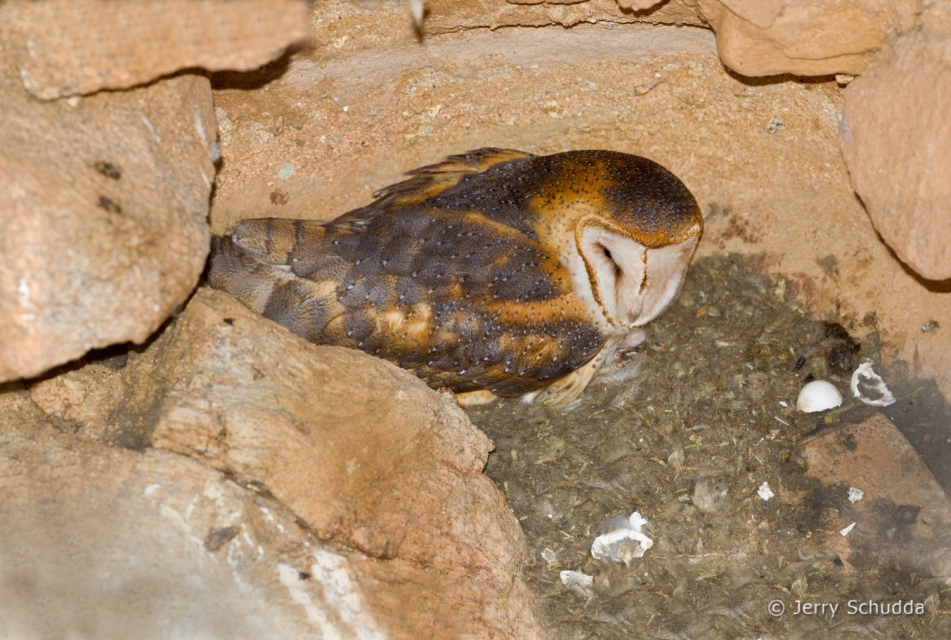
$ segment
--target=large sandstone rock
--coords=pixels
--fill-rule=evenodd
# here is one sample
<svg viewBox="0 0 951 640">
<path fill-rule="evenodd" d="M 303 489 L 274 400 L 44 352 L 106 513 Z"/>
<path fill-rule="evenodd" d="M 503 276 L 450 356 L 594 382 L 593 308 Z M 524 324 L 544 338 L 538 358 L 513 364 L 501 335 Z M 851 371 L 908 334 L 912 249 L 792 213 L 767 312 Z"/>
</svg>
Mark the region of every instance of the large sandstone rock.
<svg viewBox="0 0 951 640">
<path fill-rule="evenodd" d="M 169 451 L 200 462 L 288 510 L 313 537 L 347 551 L 354 580 L 370 615 L 392 638 L 499 637 L 535 638 L 542 635 L 531 598 L 520 576 L 525 544 L 520 528 L 495 486 L 481 473 L 491 444 L 468 420 L 450 396 L 438 395 L 409 373 L 359 352 L 335 347 L 316 347 L 244 308 L 227 294 L 201 288 L 181 314 L 147 350 L 116 358 L 86 365 L 34 384 L 20 394 L 43 411 L 45 420 L 85 440 Z M 13 412 L 0 398 L 0 411 Z"/>
<path fill-rule="evenodd" d="M 454 0 L 427 0 L 426 33 L 431 34 L 453 32 L 467 29 L 488 27 L 493 29 L 509 26 L 542 26 L 557 25 L 568 27 L 583 23 L 609 22 L 615 24 L 646 22 L 657 24 L 682 24 L 701 25 L 702 22 L 692 4 L 683 0 L 672 0 L 662 3 L 640 1 L 638 6 L 629 5 L 628 0 L 560 0 L 556 2 L 548 2 L 532 0 L 473 0 L 469 2 L 458 2 Z"/>
<path fill-rule="evenodd" d="M 0 537 L 0 638 L 154 638 L 187 637 L 269 639 L 315 637 L 383 638 L 387 636 L 368 610 L 352 564 L 366 562 L 359 554 L 347 555 L 317 542 L 278 501 L 242 488 L 223 474 L 189 458 L 158 450 L 139 452 L 80 441 L 45 424 L 49 420 L 20 402 L 22 411 L 11 414 L 9 402 L 0 418 Z"/>
<path fill-rule="evenodd" d="M 419 379 L 383 361 L 351 350 L 331 347 L 318 348 L 249 312 L 228 295 L 202 289 L 156 346 L 153 371 L 167 380 L 164 396 L 155 407 L 156 425 L 150 440 L 154 446 L 193 456 L 247 483 L 263 487 L 296 513 L 318 537 L 390 562 L 372 563 L 359 570 L 376 586 L 368 588 L 399 607 L 379 616 L 411 637 L 416 626 L 429 626 L 434 638 L 465 634 L 527 637 L 538 631 L 519 574 L 524 544 L 521 530 L 491 481 L 481 473 L 491 444 L 467 419 L 451 397 L 434 394 Z M 393 583 L 403 582 L 396 598 Z"/>
<path fill-rule="evenodd" d="M 306 35 L 306 8 L 303 0 L 221 0 L 197 2 L 192 0 L 138 0 L 132 2 L 101 0 L 7 0 L 0 4 L 0 34 L 9 47 L 7 52 L 28 90 L 40 98 L 48 99 L 140 85 L 179 70 L 200 67 L 211 71 L 253 69 L 279 56 L 286 47 Z"/>
<path fill-rule="evenodd" d="M 853 186 L 865 205 L 875 227 L 899 258 L 924 278 L 939 280 L 951 278 L 951 121 L 948 116 L 951 103 L 951 28 L 941 33 L 926 29 L 897 40 L 893 48 L 847 88 L 839 138 Z"/>
<path fill-rule="evenodd" d="M 40 102 L 26 92 L 12 68 L 0 60 L 0 322 L 0 381 L 36 375 L 98 347 L 128 341 L 143 342 L 192 291 L 202 270 L 208 244 L 207 212 L 218 147 L 215 120 L 208 78 L 186 74 L 135 90 L 47 103 Z"/>
<path fill-rule="evenodd" d="M 539 0 L 425 0 L 424 41 L 436 36 L 470 30 L 497 29 L 516 26 L 533 27 L 555 26 L 570 27 L 580 24 L 629 24 L 643 22 L 655 24 L 705 25 L 690 0 L 672 0 L 658 3 L 645 0 L 561 0 L 549 2 Z M 326 47 L 323 56 L 333 56 L 359 49 L 411 45 L 419 47 L 420 41 L 406 2 L 393 1 L 368 3 L 357 0 L 327 0 L 314 6 L 314 39 L 319 46 Z"/>
<path fill-rule="evenodd" d="M 921 456 L 889 419 L 877 412 L 861 423 L 838 427 L 802 442 L 802 454 L 809 467 L 806 475 L 821 480 L 837 507 L 828 511 L 828 531 L 815 542 L 835 552 L 844 561 L 860 566 L 883 563 L 912 568 L 922 574 L 947 579 L 951 574 L 951 499 L 922 461 Z M 864 493 L 860 500 L 853 502 L 849 499 L 849 489 L 854 487 Z M 854 524 L 844 536 L 839 532 Z"/>
<path fill-rule="evenodd" d="M 698 0 L 698 7 L 701 14 L 713 27 L 717 34 L 717 46 L 722 61 L 736 72 L 748 76 L 766 76 L 784 74 L 814 76 L 862 73 L 886 43 L 886 35 L 891 29 L 905 30 L 913 24 L 919 4 L 914 0 L 863 0 L 831 3 L 817 0 Z"/>
</svg>

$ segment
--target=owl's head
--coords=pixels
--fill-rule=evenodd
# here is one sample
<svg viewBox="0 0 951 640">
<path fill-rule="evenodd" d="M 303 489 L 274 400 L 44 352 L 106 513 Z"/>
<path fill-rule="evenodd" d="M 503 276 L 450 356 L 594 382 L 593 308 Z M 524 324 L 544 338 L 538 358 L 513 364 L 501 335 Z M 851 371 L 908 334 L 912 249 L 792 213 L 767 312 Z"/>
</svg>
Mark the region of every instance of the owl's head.
<svg viewBox="0 0 951 640">
<path fill-rule="evenodd" d="M 574 232 L 575 245 L 585 267 L 594 299 L 611 325 L 621 328 L 642 326 L 657 317 L 671 302 L 679 290 L 702 230 L 702 217 L 696 200 L 679 179 L 659 164 L 647 159 L 623 153 L 598 151 L 573 153 L 580 154 L 578 166 L 589 187 L 580 189 L 599 204 L 577 220 Z"/>
</svg>

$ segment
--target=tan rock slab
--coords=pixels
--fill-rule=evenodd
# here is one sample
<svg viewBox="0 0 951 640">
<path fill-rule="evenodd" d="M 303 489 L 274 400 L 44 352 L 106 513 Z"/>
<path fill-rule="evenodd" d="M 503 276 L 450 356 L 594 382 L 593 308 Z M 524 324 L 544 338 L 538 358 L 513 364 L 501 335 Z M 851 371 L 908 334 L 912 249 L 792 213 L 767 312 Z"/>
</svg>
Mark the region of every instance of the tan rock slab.
<svg viewBox="0 0 951 640">
<path fill-rule="evenodd" d="M 246 309 L 227 294 L 202 288 L 155 346 L 151 375 L 164 378 L 163 396 L 154 409 L 153 446 L 195 457 L 246 484 L 262 487 L 299 516 L 317 537 L 391 562 L 366 566 L 367 587 L 376 596 L 392 598 L 396 609 L 376 614 L 387 624 L 409 631 L 419 625 L 433 627 L 433 638 L 464 634 L 534 637 L 540 630 L 519 575 L 525 547 L 522 532 L 497 489 L 482 472 L 491 444 L 484 434 L 471 424 L 451 396 L 434 393 L 417 378 L 384 361 L 345 348 L 316 347 Z M 394 598 L 394 580 L 404 584 Z"/>
<path fill-rule="evenodd" d="M 216 127 L 208 79 L 186 74 L 131 91 L 43 103 L 26 93 L 10 66 L 0 63 L 0 240 L 0 381 L 35 375 L 80 356 L 92 349 L 126 341 L 143 342 L 192 291 L 202 270 L 208 246 L 207 211 L 214 173 L 213 158 L 218 153 Z"/>
<path fill-rule="evenodd" d="M 896 3 L 883 0 L 831 3 L 818 0 L 772 0 L 768 2 L 752 2 L 748 0 L 698 0 L 699 12 L 713 27 L 717 34 L 718 51 L 725 64 L 738 73 L 748 76 L 767 76 L 785 74 L 812 76 L 862 73 L 886 43 L 886 35 L 890 29 L 904 29 L 913 25 L 918 4 L 911 0 Z"/>
<path fill-rule="evenodd" d="M 634 11 L 646 11 L 660 4 L 664 0 L 617 0 L 618 4 L 622 9 L 626 9 Z"/>
<path fill-rule="evenodd" d="M 901 260 L 927 280 L 951 280 L 951 122 L 948 118 L 948 107 L 951 103 L 951 32 L 941 33 L 925 30 L 900 38 L 888 52 L 847 87 L 839 138 L 853 186 L 863 202 L 876 229 Z"/>
<path fill-rule="evenodd" d="M 0 419 L 0 541 L 0 636 L 7 638 L 68 637 L 123 638 L 214 637 L 261 639 L 328 637 L 385 638 L 386 633 L 365 608 L 366 595 L 357 584 L 353 564 L 366 561 L 319 544 L 280 504 L 237 485 L 223 474 L 189 458 L 158 450 L 139 452 L 84 442 L 46 425 L 39 414 L 5 412 Z"/>
<path fill-rule="evenodd" d="M 32 412 L 31 422 L 48 423 L 87 442 L 162 449 L 202 463 L 287 510 L 310 534 L 353 557 L 354 582 L 365 596 L 366 608 L 392 638 L 497 637 L 542 638 L 533 598 L 520 578 L 526 545 L 520 528 L 494 484 L 481 473 L 491 444 L 467 419 L 451 397 L 435 393 L 409 373 L 357 351 L 333 347 L 316 347 L 246 309 L 227 294 L 201 288 L 178 317 L 147 349 L 96 361 L 0 395 L 0 413 Z"/>
<path fill-rule="evenodd" d="M 281 55 L 287 46 L 301 39 L 307 32 L 305 3 L 301 0 L 224 0 L 196 2 L 189 0 L 138 0 L 131 2 L 100 0 L 7 0 L 0 4 L 0 33 L 9 45 L 8 53 L 25 86 L 35 96 L 48 99 L 137 86 L 183 69 L 202 68 L 210 71 L 255 69 Z"/>
<path fill-rule="evenodd" d="M 853 565 L 894 563 L 923 575 L 951 578 L 951 501 L 904 436 L 884 415 L 877 413 L 860 424 L 839 427 L 802 442 L 802 454 L 808 465 L 806 475 L 820 480 L 835 497 L 836 511 L 828 514 L 828 531 L 821 542 L 845 561 Z M 848 499 L 850 487 L 865 492 L 860 500 L 852 502 Z M 843 536 L 840 532 L 854 523 L 854 527 Z"/>
<path fill-rule="evenodd" d="M 641 0 L 633 4 L 627 0 L 560 0 L 554 2 L 539 0 L 469 0 L 465 2 L 454 0 L 426 0 L 422 41 L 414 25 L 412 15 L 406 3 L 393 1 L 368 3 L 357 0 L 328 0 L 314 5 L 312 18 L 314 40 L 324 56 L 345 55 L 355 50 L 408 45 L 425 46 L 434 37 L 446 34 L 456 34 L 470 30 L 499 29 L 506 27 L 573 27 L 577 25 L 605 23 L 615 25 L 640 23 L 705 26 L 692 2 L 681 0 L 662 2 Z"/>
<path fill-rule="evenodd" d="M 569 147 L 553 141 L 567 130 L 587 139 L 588 149 L 606 145 L 608 134 L 601 126 L 625 130 L 632 111 L 650 110 L 657 99 L 684 104 L 670 93 L 672 87 L 686 99 L 680 79 L 671 84 L 669 76 L 679 72 L 685 86 L 711 66 L 720 67 L 709 30 L 683 28 L 670 31 L 643 24 L 608 27 L 579 24 L 576 28 L 475 30 L 390 48 L 362 48 L 348 40 L 337 53 L 328 50 L 300 51 L 264 91 L 225 86 L 215 94 L 224 159 L 215 194 L 212 228 L 216 233 L 245 217 L 266 216 L 330 219 L 369 200 L 372 191 L 400 179 L 402 173 L 461 150 L 489 146 L 522 148 L 547 142 L 554 151 Z M 376 27 L 381 15 L 363 16 L 367 24 L 351 31 L 361 34 Z M 640 102 L 635 88 L 656 94 Z M 688 55 L 704 61 L 686 64 Z"/>
<path fill-rule="evenodd" d="M 449 33 L 467 29 L 488 27 L 494 29 L 509 26 L 557 26 L 570 27 L 581 23 L 595 24 L 601 22 L 610 22 L 616 24 L 630 24 L 638 22 L 646 22 L 656 24 L 686 24 L 698 26 L 703 24 L 695 8 L 683 0 L 672 0 L 665 2 L 642 0 L 636 3 L 614 0 L 557 0 L 553 2 L 539 2 L 535 0 L 509 0 L 502 2 L 495 0 L 474 0 L 470 2 L 457 2 L 453 0 L 428 0 L 426 4 L 429 12 L 425 22 L 426 32 L 432 34 Z"/>
</svg>

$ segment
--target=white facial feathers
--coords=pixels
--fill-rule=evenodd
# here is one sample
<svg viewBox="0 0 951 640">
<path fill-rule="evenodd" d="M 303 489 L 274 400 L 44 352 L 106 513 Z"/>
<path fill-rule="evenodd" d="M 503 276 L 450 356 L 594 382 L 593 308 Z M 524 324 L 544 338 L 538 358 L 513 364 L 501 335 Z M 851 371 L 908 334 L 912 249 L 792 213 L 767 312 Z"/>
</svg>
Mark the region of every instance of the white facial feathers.
<svg viewBox="0 0 951 640">
<path fill-rule="evenodd" d="M 656 318 L 672 301 L 679 289 L 698 240 L 697 235 L 680 243 L 649 249 L 621 230 L 602 220 L 590 216 L 580 221 L 575 235 L 577 248 L 585 264 L 594 299 L 600 306 L 608 322 L 617 327 L 640 327 Z"/>
</svg>

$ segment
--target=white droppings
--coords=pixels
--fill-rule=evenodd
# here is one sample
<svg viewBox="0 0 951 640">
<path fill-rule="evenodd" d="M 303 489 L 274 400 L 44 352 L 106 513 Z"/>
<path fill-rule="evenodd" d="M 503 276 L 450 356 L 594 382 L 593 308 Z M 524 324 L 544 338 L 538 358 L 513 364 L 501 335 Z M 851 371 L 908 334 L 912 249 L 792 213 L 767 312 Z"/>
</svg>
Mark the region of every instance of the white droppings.
<svg viewBox="0 0 951 640">
<path fill-rule="evenodd" d="M 758 488 L 757 493 L 764 501 L 767 501 L 775 495 L 769 486 L 767 482 L 763 482 L 761 486 Z"/>
<path fill-rule="evenodd" d="M 424 0 L 409 0 L 408 3 L 409 9 L 415 25 L 418 30 L 422 30 L 423 24 L 423 20 L 425 13 L 425 5 Z"/>
<path fill-rule="evenodd" d="M 848 493 L 848 498 L 851 503 L 855 503 L 863 499 L 864 495 L 864 491 L 854 487 L 850 487 Z"/>
<path fill-rule="evenodd" d="M 196 130 L 201 140 L 207 144 L 207 136 L 206 132 L 201 115 L 200 109 L 196 108 L 193 114 L 193 122 Z"/>
<path fill-rule="evenodd" d="M 31 305 L 31 291 L 26 277 L 20 277 L 18 280 L 18 289 L 17 287 L 19 301 L 19 305 L 25 309 Z"/>
<path fill-rule="evenodd" d="M 560 572 L 560 578 L 564 586 L 575 593 L 584 597 L 589 598 L 593 596 L 593 577 L 578 571 L 564 570 Z"/>
<path fill-rule="evenodd" d="M 170 521 L 180 530 L 185 533 L 190 533 L 190 527 L 182 516 L 173 508 L 166 504 L 163 504 L 160 509 L 160 512 L 163 517 Z"/>
<path fill-rule="evenodd" d="M 278 567 L 279 580 L 286 586 L 292 599 L 303 607 L 310 622 L 314 623 L 320 628 L 322 637 L 326 640 L 341 640 L 342 636 L 323 610 L 319 606 L 315 605 L 304 581 L 300 579 L 300 572 L 289 565 L 281 563 Z"/>
<path fill-rule="evenodd" d="M 226 560 L 231 569 L 232 578 L 240 590 L 247 593 L 252 590 L 251 585 L 244 581 L 241 577 L 238 570 L 240 565 L 245 561 L 245 555 L 241 549 L 239 540 L 235 537 L 229 544 L 227 548 Z"/>
<path fill-rule="evenodd" d="M 346 559 L 330 552 L 316 550 L 313 554 L 315 561 L 310 568 L 312 579 L 301 580 L 299 571 L 284 563 L 278 566 L 280 580 L 288 589 L 292 598 L 303 606 L 309 620 L 319 626 L 323 638 L 355 637 L 360 640 L 381 640 L 388 637 L 366 609 L 357 586 L 352 580 L 346 565 Z M 319 585 L 323 603 L 315 603 L 308 584 Z M 333 611 L 336 622 L 344 629 L 340 629 L 327 617 L 326 610 Z"/>
<path fill-rule="evenodd" d="M 141 114 L 140 117 L 143 122 L 146 126 L 151 134 L 153 138 L 157 143 L 161 143 L 161 138 L 157 133 L 154 127 L 148 118 L 143 114 Z"/>
</svg>

